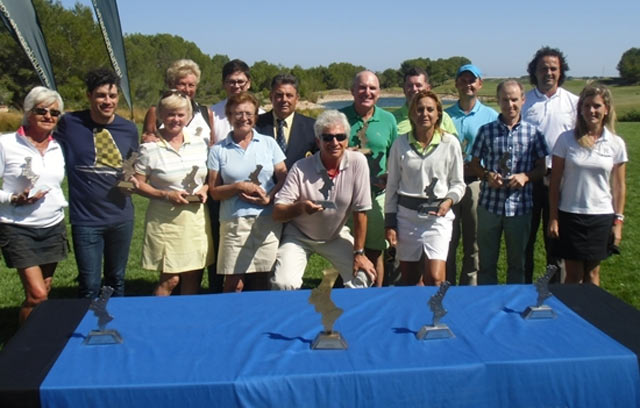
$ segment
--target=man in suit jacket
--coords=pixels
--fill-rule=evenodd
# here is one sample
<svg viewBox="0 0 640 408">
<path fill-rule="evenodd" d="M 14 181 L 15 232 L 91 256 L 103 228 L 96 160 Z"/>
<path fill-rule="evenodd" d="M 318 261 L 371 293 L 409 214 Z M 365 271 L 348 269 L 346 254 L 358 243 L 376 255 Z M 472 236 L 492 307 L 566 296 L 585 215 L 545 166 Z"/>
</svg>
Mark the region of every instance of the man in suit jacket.
<svg viewBox="0 0 640 408">
<path fill-rule="evenodd" d="M 295 112 L 296 106 L 299 98 L 298 89 L 298 81 L 296 77 L 290 74 L 278 74 L 273 79 L 271 85 L 270 99 L 273 107 L 271 111 L 259 115 L 255 128 L 259 133 L 274 137 L 286 155 L 285 163 L 288 170 L 298 160 L 312 154 L 318 150 L 314 134 L 314 119 Z"/>
</svg>

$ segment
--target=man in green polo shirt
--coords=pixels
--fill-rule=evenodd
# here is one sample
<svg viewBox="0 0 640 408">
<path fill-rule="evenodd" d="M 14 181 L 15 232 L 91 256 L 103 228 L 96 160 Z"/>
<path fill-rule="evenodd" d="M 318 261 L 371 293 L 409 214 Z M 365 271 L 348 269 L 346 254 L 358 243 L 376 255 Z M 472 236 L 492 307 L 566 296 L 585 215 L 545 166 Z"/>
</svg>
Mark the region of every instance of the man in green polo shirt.
<svg viewBox="0 0 640 408">
<path fill-rule="evenodd" d="M 377 275 L 376 284 L 381 287 L 384 276 L 384 266 L 382 254 L 386 247 L 384 228 L 384 195 L 387 155 L 393 142 L 397 136 L 397 124 L 392 114 L 376 106 L 380 91 L 379 81 L 376 75 L 370 71 L 362 71 L 354 77 L 351 92 L 354 98 L 353 104 L 340 110 L 346 115 L 351 127 L 349 142 L 350 147 L 357 148 L 367 156 L 370 172 L 372 198 L 372 209 L 367 212 L 368 222 L 365 246 L 365 253 L 376 268 Z"/>
<path fill-rule="evenodd" d="M 408 115 L 408 108 L 413 96 L 422 90 L 431 90 L 427 73 L 424 69 L 417 67 L 413 67 L 406 72 L 404 76 L 403 89 L 406 99 L 405 103 L 400 109 L 396 110 L 393 114 L 397 122 L 398 134 L 405 134 L 410 132 L 412 128 Z M 444 111 L 441 126 L 444 132 L 457 136 L 457 131 L 455 126 L 449 115 Z"/>
</svg>

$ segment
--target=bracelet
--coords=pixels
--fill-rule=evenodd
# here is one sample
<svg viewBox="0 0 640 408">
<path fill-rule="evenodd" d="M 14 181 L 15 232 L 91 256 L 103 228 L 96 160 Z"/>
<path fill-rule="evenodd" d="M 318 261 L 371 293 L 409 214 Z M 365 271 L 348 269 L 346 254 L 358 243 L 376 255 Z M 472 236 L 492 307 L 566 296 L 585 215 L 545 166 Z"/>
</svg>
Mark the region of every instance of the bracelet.
<svg viewBox="0 0 640 408">
<path fill-rule="evenodd" d="M 358 250 L 354 250 L 353 253 L 354 256 L 359 255 L 365 255 L 365 253 L 364 249 L 360 249 Z"/>
<path fill-rule="evenodd" d="M 616 213 L 615 215 L 615 219 L 621 221 L 619 222 L 624 222 L 624 218 L 625 218 L 623 214 Z"/>
<path fill-rule="evenodd" d="M 615 217 L 613 224 L 614 225 L 616 225 L 623 224 L 623 220 L 616 218 Z"/>
</svg>

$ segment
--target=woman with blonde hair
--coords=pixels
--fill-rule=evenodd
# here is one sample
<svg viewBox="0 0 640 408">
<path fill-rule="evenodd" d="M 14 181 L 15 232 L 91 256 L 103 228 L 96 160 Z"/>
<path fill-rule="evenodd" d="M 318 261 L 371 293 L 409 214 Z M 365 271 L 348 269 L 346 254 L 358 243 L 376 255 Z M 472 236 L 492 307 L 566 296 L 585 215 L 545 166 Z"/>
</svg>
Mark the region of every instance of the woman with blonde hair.
<svg viewBox="0 0 640 408">
<path fill-rule="evenodd" d="M 603 85 L 593 84 L 585 87 L 579 96 L 576 128 L 560 135 L 553 149 L 551 181 L 549 186 L 550 216 L 548 233 L 551 238 L 557 238 L 556 248 L 557 256 L 565 259 L 566 283 L 578 283 L 589 282 L 600 285 L 600 262 L 608 256 L 610 250 L 617 248 L 621 240 L 626 192 L 625 170 L 628 159 L 624 141 L 614 133 L 615 113 L 610 90 Z"/>
</svg>

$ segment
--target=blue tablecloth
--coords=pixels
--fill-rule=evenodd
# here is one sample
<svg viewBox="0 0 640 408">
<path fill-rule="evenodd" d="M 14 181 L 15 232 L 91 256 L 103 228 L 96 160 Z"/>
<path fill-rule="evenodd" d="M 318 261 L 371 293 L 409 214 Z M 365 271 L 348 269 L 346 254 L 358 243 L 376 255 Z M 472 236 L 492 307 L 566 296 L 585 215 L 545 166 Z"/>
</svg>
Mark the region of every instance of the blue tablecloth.
<svg viewBox="0 0 640 408">
<path fill-rule="evenodd" d="M 518 314 L 537 299 L 533 286 L 450 287 L 444 301 L 448 314 L 443 318 L 457 337 L 445 340 L 418 341 L 414 335 L 422 325 L 432 323 L 427 301 L 437 288 L 413 287 L 332 291 L 333 300 L 344 312 L 335 325 L 350 345 L 347 351 L 312 351 L 309 346 L 321 327 L 320 317 L 308 303 L 309 291 L 251 293 L 157 298 L 151 297 L 113 298 L 107 307 L 115 319 L 108 327 L 117 329 L 125 340 L 122 345 L 83 346 L 84 335 L 96 327 L 96 317 L 87 313 L 41 386 L 41 406 L 139 407 L 244 406 L 313 407 L 347 406 L 514 407 L 628 407 L 640 406 L 638 362 L 634 354 L 571 311 L 554 297 L 546 301 L 559 315 L 553 320 L 525 321 Z"/>
</svg>

